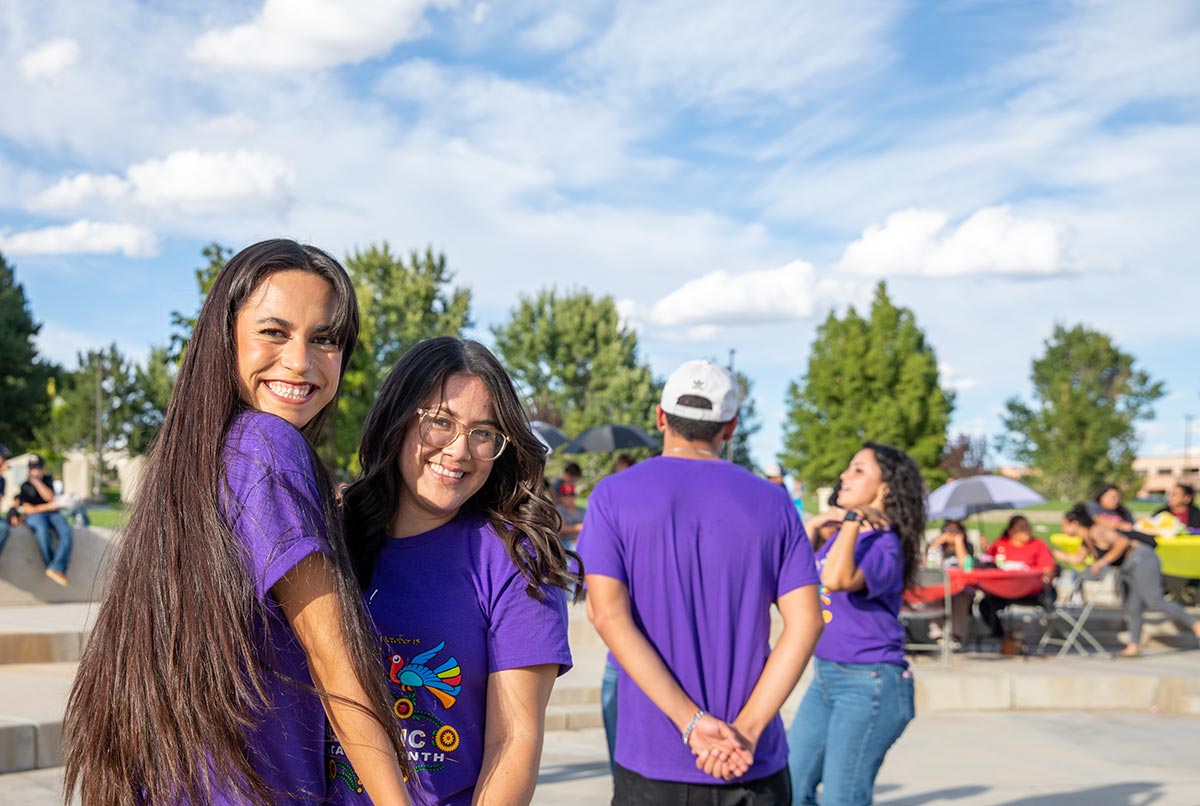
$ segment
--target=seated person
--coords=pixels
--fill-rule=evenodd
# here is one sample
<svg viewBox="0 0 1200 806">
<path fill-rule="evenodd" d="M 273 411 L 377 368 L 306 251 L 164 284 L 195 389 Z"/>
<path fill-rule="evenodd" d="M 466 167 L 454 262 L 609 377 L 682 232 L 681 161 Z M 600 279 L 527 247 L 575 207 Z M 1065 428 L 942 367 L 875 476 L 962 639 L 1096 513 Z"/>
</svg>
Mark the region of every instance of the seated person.
<svg viewBox="0 0 1200 806">
<path fill-rule="evenodd" d="M 53 489 L 53 477 L 46 471 L 43 458 L 35 454 L 29 461 L 27 479 L 22 485 L 17 497 L 25 516 L 27 525 L 34 533 L 46 568 L 45 573 L 54 583 L 64 586 L 68 585 L 67 569 L 72 546 L 72 529 L 59 510 L 59 505 Z M 57 546 L 52 542 L 51 531 L 57 534 Z"/>
<path fill-rule="evenodd" d="M 994 637 L 1003 639 L 1003 629 L 999 616 L 1002 610 L 1012 604 L 1021 604 L 1047 606 L 1053 603 L 1054 593 L 1052 582 L 1058 571 L 1058 566 L 1047 544 L 1033 537 L 1029 521 L 1023 515 L 1016 515 L 1010 519 L 1003 533 L 989 548 L 999 568 L 1021 568 L 1041 571 L 1044 589 L 1038 594 L 1018 599 L 1006 599 L 985 592 L 979 606 L 981 617 Z"/>
<path fill-rule="evenodd" d="M 1157 515 L 1166 512 L 1172 514 L 1192 533 L 1200 533 L 1200 509 L 1194 503 L 1194 488 L 1190 485 L 1179 482 L 1167 494 L 1166 506 L 1157 510 L 1152 514 Z"/>
<path fill-rule="evenodd" d="M 943 525 L 939 536 L 931 541 L 927 549 L 927 564 L 933 567 L 950 568 L 965 568 L 969 565 L 968 558 L 974 556 L 971 544 L 963 524 L 957 520 L 947 520 Z M 966 642 L 969 633 L 971 612 L 975 597 L 975 589 L 967 588 L 951 596 L 951 636 L 956 649 Z M 930 624 L 930 637 L 935 640 L 943 637 L 944 626 L 939 619 Z"/>
<path fill-rule="evenodd" d="M 1086 504 L 1087 512 L 1092 519 L 1118 529 L 1130 529 L 1133 525 L 1133 517 L 1130 511 L 1122 504 L 1122 494 L 1120 488 L 1111 483 L 1103 483 L 1098 488 L 1094 499 Z"/>
<path fill-rule="evenodd" d="M 8 449 L 4 444 L 0 443 L 0 504 L 2 504 L 6 487 L 6 481 L 3 474 L 8 467 L 7 461 L 10 456 Z M 2 551 L 7 540 L 12 522 L 11 513 L 17 508 L 14 506 L 0 523 L 0 551 Z"/>
</svg>

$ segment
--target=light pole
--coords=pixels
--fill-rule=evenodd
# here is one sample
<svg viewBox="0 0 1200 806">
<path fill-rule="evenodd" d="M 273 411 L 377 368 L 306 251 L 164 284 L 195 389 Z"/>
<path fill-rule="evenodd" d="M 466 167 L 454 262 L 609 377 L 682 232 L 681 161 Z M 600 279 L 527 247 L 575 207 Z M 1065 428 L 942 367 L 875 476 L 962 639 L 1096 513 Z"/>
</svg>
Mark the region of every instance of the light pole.
<svg viewBox="0 0 1200 806">
<path fill-rule="evenodd" d="M 735 383 L 737 383 L 737 377 L 734 373 L 734 359 L 736 350 L 730 347 L 728 369 L 733 378 Z M 726 460 L 732 461 L 734 457 L 734 441 L 732 437 L 725 445 Z M 740 388 L 739 390 L 739 398 L 740 396 Z"/>
<path fill-rule="evenodd" d="M 1185 423 L 1184 436 L 1183 463 L 1181 475 L 1181 481 L 1187 482 L 1189 478 L 1191 423 L 1196 419 L 1194 415 L 1189 414 L 1185 414 L 1184 419 Z"/>
<path fill-rule="evenodd" d="M 102 453 L 103 435 L 102 396 L 102 363 L 103 353 L 97 353 L 96 372 L 96 450 L 97 454 L 96 475 L 94 485 L 94 499 L 99 502 L 102 495 L 103 455 Z"/>
</svg>

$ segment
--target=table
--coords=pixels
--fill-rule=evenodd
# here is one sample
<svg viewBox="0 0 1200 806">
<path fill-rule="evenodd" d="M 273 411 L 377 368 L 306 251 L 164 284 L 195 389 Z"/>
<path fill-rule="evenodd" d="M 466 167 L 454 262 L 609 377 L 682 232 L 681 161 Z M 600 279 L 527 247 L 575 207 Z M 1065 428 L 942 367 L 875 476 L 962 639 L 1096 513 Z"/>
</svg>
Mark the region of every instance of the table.
<svg viewBox="0 0 1200 806">
<path fill-rule="evenodd" d="M 1014 600 L 1037 595 L 1043 590 L 1042 572 L 1036 569 L 1008 570 L 996 568 L 978 568 L 968 571 L 958 568 L 947 568 L 946 572 L 948 577 L 952 596 L 970 587 L 979 589 L 1001 598 Z M 910 604 L 938 602 L 943 600 L 945 593 L 942 584 L 913 588 L 906 592 L 905 598 Z"/>
<path fill-rule="evenodd" d="M 1158 537 L 1156 550 L 1162 565 L 1162 573 L 1167 576 L 1180 577 L 1186 579 L 1200 579 L 1200 536 L 1183 537 Z M 1050 544 L 1068 553 L 1077 551 L 1081 543 L 1080 538 L 1061 533 L 1050 536 Z"/>
</svg>

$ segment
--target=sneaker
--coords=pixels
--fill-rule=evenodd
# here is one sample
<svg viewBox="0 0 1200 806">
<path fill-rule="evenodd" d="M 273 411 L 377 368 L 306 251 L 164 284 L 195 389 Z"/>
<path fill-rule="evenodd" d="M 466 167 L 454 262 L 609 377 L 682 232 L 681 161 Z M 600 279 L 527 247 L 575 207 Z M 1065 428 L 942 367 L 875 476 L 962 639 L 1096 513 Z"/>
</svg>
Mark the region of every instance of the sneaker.
<svg viewBox="0 0 1200 806">
<path fill-rule="evenodd" d="M 45 572 L 46 576 L 59 585 L 65 587 L 69 585 L 68 577 L 63 572 L 48 568 Z"/>
</svg>

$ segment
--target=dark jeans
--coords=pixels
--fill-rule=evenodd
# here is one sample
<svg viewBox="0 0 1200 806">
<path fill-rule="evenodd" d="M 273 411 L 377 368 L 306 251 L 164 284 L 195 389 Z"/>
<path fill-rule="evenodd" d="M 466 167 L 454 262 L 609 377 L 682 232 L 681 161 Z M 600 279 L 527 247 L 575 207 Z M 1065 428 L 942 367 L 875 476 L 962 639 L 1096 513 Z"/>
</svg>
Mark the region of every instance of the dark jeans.
<svg viewBox="0 0 1200 806">
<path fill-rule="evenodd" d="M 617 722 L 617 688 L 619 672 L 617 667 L 612 660 L 606 660 L 602 681 L 601 697 L 602 713 L 607 742 L 610 763 L 610 767 L 614 764 Z"/>
<path fill-rule="evenodd" d="M 758 780 L 735 783 L 693 784 L 650 779 L 614 764 L 614 787 L 613 806 L 789 806 L 791 802 L 791 784 L 787 767 L 774 774 Z"/>
<path fill-rule="evenodd" d="M 63 516 L 57 511 L 30 514 L 26 518 L 26 524 L 34 533 L 44 562 L 47 568 L 66 574 L 72 547 L 72 529 Z M 51 532 L 57 533 L 57 546 L 52 540 Z"/>
</svg>

